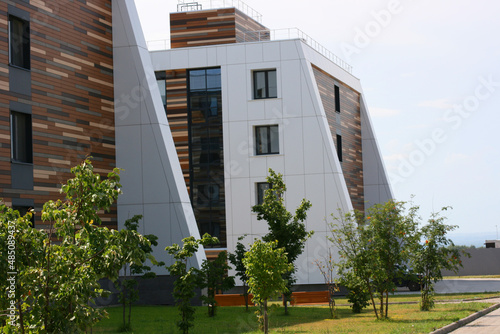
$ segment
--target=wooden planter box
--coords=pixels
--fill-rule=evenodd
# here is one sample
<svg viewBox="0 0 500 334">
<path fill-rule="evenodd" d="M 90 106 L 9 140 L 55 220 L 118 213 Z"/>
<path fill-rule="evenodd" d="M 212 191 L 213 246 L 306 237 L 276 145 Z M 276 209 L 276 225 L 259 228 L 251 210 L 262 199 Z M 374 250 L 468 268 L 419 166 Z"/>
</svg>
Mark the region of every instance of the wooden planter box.
<svg viewBox="0 0 500 334">
<path fill-rule="evenodd" d="M 218 304 L 218 306 L 244 306 L 245 304 L 245 300 L 243 295 L 237 294 L 217 294 L 219 295 L 215 295 L 215 299 Z M 252 300 L 253 296 L 253 295 L 249 294 L 248 299 L 249 306 L 253 306 Z"/>
<path fill-rule="evenodd" d="M 312 291 L 310 292 L 294 292 L 292 293 L 292 297 L 290 303 L 291 305 L 308 304 L 328 303 L 329 301 L 329 292 L 327 291 Z"/>
</svg>

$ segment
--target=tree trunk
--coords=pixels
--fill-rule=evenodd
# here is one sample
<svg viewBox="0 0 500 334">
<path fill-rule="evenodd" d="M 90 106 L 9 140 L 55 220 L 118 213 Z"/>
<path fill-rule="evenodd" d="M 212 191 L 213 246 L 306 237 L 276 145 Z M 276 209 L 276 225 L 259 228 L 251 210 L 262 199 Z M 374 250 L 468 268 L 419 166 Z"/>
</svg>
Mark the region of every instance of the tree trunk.
<svg viewBox="0 0 500 334">
<path fill-rule="evenodd" d="M 372 303 L 372 305 L 374 309 L 375 315 L 376 313 L 376 318 L 379 319 L 379 315 L 378 314 L 376 305 L 374 301 L 373 295 L 370 284 L 369 285 L 369 280 L 366 280 L 367 287 L 369 292 Z"/>
<path fill-rule="evenodd" d="M 25 333 L 24 324 L 23 316 L 22 311 L 22 306 L 20 300 L 17 304 L 18 308 L 20 324 L 21 329 L 21 333 L 23 334 Z"/>
<path fill-rule="evenodd" d="M 263 304 L 263 308 L 264 324 L 264 333 L 267 334 L 268 334 L 268 314 L 267 303 L 267 299 L 266 299 Z"/>
<path fill-rule="evenodd" d="M 389 291 L 386 291 L 386 298 L 385 313 L 385 318 L 388 318 L 388 305 Z"/>
<path fill-rule="evenodd" d="M 283 303 L 285 312 L 285 315 L 288 315 L 288 299 L 286 294 L 284 293 L 282 296 Z"/>
<path fill-rule="evenodd" d="M 246 282 L 244 282 L 243 287 L 243 294 L 245 302 L 246 310 L 246 312 L 248 312 L 249 302 L 248 285 L 247 287 Z"/>
<path fill-rule="evenodd" d="M 124 281 L 121 281 L 122 289 L 122 302 L 123 310 L 122 314 L 123 320 L 123 326 L 126 326 L 126 305 L 127 295 L 126 286 Z"/>
</svg>

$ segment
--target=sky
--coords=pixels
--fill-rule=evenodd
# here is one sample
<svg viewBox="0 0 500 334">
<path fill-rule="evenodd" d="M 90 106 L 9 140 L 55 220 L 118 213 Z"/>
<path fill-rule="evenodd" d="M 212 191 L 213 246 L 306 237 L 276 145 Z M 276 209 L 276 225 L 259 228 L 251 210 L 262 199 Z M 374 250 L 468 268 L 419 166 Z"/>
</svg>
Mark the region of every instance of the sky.
<svg viewBox="0 0 500 334">
<path fill-rule="evenodd" d="M 247 5 L 262 14 L 262 23 L 270 29 L 298 28 L 353 66 L 353 74 L 360 79 L 380 148 L 396 200 L 410 201 L 419 206 L 423 223 L 435 212 L 446 206 L 454 207 L 445 213 L 448 223 L 459 227 L 449 235 L 458 244 L 482 246 L 487 239 L 497 239 L 500 220 L 496 217 L 500 203 L 500 154 L 498 134 L 500 125 L 500 23 L 500 2 L 496 0 L 418 0 L 318 0 L 309 2 L 301 0 L 245 0 Z M 177 11 L 177 0 L 135 0 L 147 41 L 169 39 L 169 13 Z"/>
</svg>

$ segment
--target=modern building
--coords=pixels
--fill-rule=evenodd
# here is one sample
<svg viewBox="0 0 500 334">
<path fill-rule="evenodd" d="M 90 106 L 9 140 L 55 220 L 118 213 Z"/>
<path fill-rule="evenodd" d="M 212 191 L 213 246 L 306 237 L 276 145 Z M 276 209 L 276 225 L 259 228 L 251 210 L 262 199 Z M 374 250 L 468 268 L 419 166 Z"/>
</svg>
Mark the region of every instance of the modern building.
<svg viewBox="0 0 500 334">
<path fill-rule="evenodd" d="M 115 153 L 112 15 L 111 1 L 16 0 L 12 1 L 0 0 L 0 197 L 6 203 L 23 212 L 34 206 L 37 213 L 33 220 L 34 226 L 41 229 L 47 227 L 41 220 L 40 213 L 43 203 L 60 197 L 60 185 L 70 177 L 70 168 L 78 164 L 88 155 L 93 155 L 95 170 L 105 175 L 115 167 Z M 117 227 L 116 206 L 113 211 L 102 215 L 103 224 L 112 227 Z"/>
<path fill-rule="evenodd" d="M 97 171 L 105 173 L 115 166 L 125 169 L 122 175 L 123 192 L 115 211 L 103 217 L 107 225 L 121 227 L 126 219 L 136 214 L 143 215 L 142 232 L 156 234 L 161 242 L 155 254 L 160 260 L 169 261 L 164 247 L 191 235 L 198 236 L 206 232 L 219 237 L 220 245 L 198 252 L 190 264 L 197 267 L 204 258 L 223 250 L 233 251 L 238 238 L 244 235 L 247 244 L 266 233 L 267 225 L 251 213 L 251 207 L 261 200 L 269 168 L 283 174 L 288 189 L 285 200 L 289 210 L 294 210 L 305 197 L 313 203 L 306 222 L 307 229 L 316 231 L 298 261 L 297 284 L 321 284 L 323 280 L 313 261 L 327 255 L 330 215 L 339 211 L 361 210 L 392 197 L 359 79 L 352 75 L 350 66 L 326 50 L 304 33 L 287 29 L 285 37 L 261 24 L 260 15 L 237 0 L 228 8 L 209 8 L 200 3 L 180 4 L 177 12 L 170 15 L 170 49 L 148 51 L 133 0 L 23 1 L 0 1 L 0 25 L 3 45 L 0 66 L 0 141 L 1 196 L 14 206 L 40 210 L 43 202 L 58 196 L 58 187 L 69 175 L 69 168 L 89 154 L 93 155 Z M 44 225 L 35 217 L 35 227 Z"/>
</svg>

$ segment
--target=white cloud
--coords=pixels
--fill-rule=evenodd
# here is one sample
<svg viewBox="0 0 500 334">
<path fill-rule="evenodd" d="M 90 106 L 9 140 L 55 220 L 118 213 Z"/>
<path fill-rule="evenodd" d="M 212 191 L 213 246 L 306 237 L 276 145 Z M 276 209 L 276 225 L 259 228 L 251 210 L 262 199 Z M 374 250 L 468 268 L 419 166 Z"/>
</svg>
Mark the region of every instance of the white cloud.
<svg viewBox="0 0 500 334">
<path fill-rule="evenodd" d="M 370 114 L 374 117 L 386 117 L 395 116 L 400 114 L 400 110 L 385 108 L 377 108 L 371 107 L 373 108 L 369 108 L 370 112 Z"/>
<path fill-rule="evenodd" d="M 452 104 L 450 103 L 448 99 L 444 98 L 440 99 L 423 101 L 418 104 L 419 107 L 426 107 L 438 109 L 447 109 L 452 108 Z"/>
</svg>

